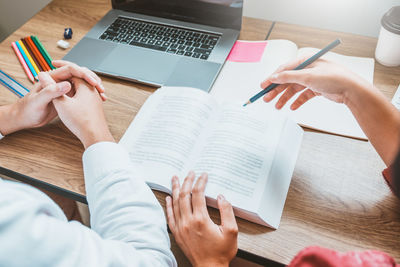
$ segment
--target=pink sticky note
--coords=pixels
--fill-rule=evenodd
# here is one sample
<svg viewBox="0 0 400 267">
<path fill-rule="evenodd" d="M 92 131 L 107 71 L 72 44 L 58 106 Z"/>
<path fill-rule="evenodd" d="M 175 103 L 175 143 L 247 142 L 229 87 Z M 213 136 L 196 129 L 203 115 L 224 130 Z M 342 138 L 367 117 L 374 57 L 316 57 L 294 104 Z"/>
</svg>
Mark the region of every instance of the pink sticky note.
<svg viewBox="0 0 400 267">
<path fill-rule="evenodd" d="M 261 59 L 264 51 L 267 44 L 267 41 L 258 42 L 236 41 L 227 59 L 228 61 L 237 62 L 259 62 Z"/>
</svg>

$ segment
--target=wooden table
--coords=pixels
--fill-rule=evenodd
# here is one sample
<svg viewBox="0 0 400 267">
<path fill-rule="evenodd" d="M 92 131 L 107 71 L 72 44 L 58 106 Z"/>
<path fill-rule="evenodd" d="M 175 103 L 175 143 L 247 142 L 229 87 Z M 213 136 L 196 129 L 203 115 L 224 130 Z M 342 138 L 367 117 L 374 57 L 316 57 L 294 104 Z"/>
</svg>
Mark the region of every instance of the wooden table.
<svg viewBox="0 0 400 267">
<path fill-rule="evenodd" d="M 300 249 L 312 245 L 318 245 L 342 251 L 371 249 L 382 250 L 392 255 L 400 263 L 400 203 L 392 194 L 382 178 L 381 172 L 385 167 L 369 143 L 331 135 L 310 132 L 306 132 L 296 167 L 283 214 L 280 229 L 274 230 L 239 219 L 239 255 L 265 264 L 269 259 L 286 265 Z M 7 136 L 0 144 L 0 174 L 7 176 L 54 191 L 82 202 L 86 201 L 81 159 L 83 148 L 79 141 L 64 127 L 60 121 L 56 121 L 40 129 L 26 130 Z M 74 34 L 71 44 L 76 44 L 86 33 L 111 7 L 108 0 L 55 0 L 0 44 L 0 68 L 21 81 L 26 85 L 31 86 L 11 48 L 10 43 L 28 35 L 38 35 L 54 59 L 61 58 L 67 52 L 56 47 L 56 42 L 61 39 L 64 27 L 72 27 Z M 153 92 L 154 88 L 102 76 L 109 98 L 104 106 L 111 131 L 117 141 L 119 140 L 145 100 Z M 271 33 L 270 39 L 288 39 L 302 46 L 322 47 L 339 36 L 344 43 L 334 51 L 347 55 L 373 57 L 377 39 L 373 38 L 292 25 L 278 22 Z M 375 84 L 389 99 L 392 95 L 400 82 L 400 68 L 387 68 L 377 63 L 375 69 Z M 264 39 L 272 22 L 256 19 L 244 18 L 241 39 L 254 40 Z M 7 90 L 0 88 L 0 105 L 14 102 L 17 98 Z M 158 198 L 164 206 L 164 194 L 156 192 Z M 218 220 L 217 211 L 210 209 L 212 216 Z"/>
</svg>

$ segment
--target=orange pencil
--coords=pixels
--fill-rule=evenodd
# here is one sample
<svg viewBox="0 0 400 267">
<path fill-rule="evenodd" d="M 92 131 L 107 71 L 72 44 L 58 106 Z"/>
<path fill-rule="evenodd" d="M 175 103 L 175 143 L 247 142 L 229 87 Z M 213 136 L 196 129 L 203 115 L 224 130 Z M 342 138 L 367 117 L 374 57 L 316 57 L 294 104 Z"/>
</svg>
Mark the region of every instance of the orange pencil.
<svg viewBox="0 0 400 267">
<path fill-rule="evenodd" d="M 44 70 L 40 64 L 38 60 L 33 53 L 31 49 L 27 43 L 25 39 L 22 38 L 21 41 L 24 45 L 32 59 L 37 67 L 38 67 L 39 71 L 40 72 L 44 71 Z"/>
<path fill-rule="evenodd" d="M 34 78 L 26 63 L 19 50 L 15 43 L 16 42 L 12 42 L 12 47 L 16 55 L 24 70 L 29 79 L 33 84 L 34 82 Z"/>
<path fill-rule="evenodd" d="M 26 37 L 25 40 L 30 47 L 32 51 L 35 55 L 41 65 L 45 72 L 46 71 L 50 71 L 51 69 L 44 58 L 43 57 L 34 43 L 30 36 L 28 37 Z"/>
</svg>

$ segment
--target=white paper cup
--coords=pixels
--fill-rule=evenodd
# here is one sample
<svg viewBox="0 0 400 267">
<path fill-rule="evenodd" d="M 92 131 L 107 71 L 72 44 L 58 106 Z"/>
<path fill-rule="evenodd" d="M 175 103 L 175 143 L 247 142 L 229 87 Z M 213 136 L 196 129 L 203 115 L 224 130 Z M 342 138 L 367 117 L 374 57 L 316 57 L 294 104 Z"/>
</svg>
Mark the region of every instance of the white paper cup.
<svg viewBox="0 0 400 267">
<path fill-rule="evenodd" d="M 400 6 L 397 6 L 390 9 L 383 17 L 381 21 L 382 25 L 379 36 L 378 42 L 375 53 L 375 57 L 377 61 L 383 65 L 392 67 L 395 66 L 400 66 Z"/>
</svg>

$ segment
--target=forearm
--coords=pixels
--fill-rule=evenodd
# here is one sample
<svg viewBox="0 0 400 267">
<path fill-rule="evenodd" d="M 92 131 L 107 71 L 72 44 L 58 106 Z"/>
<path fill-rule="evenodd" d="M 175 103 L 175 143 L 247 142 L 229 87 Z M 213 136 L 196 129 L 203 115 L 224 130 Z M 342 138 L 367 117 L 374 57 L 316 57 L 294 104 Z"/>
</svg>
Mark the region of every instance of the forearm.
<svg viewBox="0 0 400 267">
<path fill-rule="evenodd" d="M 399 150 L 400 144 L 400 113 L 379 91 L 366 81 L 363 80 L 356 82 L 352 88 L 348 90 L 345 99 L 345 103 L 349 108 L 374 147 L 387 166 L 391 165 L 395 158 Z"/>
<path fill-rule="evenodd" d="M 169 241 L 164 214 L 160 205 L 153 194 L 144 181 L 137 177 L 130 166 L 130 160 L 127 152 L 122 149 L 119 145 L 110 143 L 103 142 L 92 146 L 85 152 L 83 159 L 87 197 L 91 214 L 91 227 L 101 236 L 106 239 L 122 241 L 138 251 L 147 255 L 147 257 L 163 263 L 163 265 L 172 266 L 176 264 L 169 247 Z"/>
</svg>

